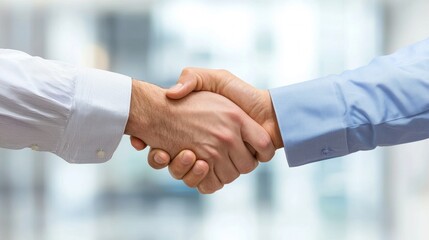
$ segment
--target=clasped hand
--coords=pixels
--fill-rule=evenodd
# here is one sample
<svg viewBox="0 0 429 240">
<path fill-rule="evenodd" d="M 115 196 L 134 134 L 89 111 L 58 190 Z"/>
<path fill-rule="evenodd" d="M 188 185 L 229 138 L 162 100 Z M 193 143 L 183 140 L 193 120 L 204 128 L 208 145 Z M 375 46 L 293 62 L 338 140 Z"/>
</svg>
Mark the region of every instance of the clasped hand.
<svg viewBox="0 0 429 240">
<path fill-rule="evenodd" d="M 221 188 L 226 184 L 233 182 L 241 174 L 249 173 L 257 167 L 259 162 L 266 162 L 272 159 L 275 149 L 283 147 L 283 145 L 269 92 L 254 88 L 227 71 L 191 68 L 187 68 L 182 72 L 177 85 L 167 91 L 154 85 L 134 80 L 131 101 L 130 114 L 125 133 L 131 135 L 131 144 L 138 150 L 144 149 L 148 145 L 152 147 L 147 160 L 153 168 L 158 169 L 169 167 L 170 174 L 175 178 L 182 180 L 190 187 L 197 187 L 201 193 L 213 193 Z"/>
</svg>

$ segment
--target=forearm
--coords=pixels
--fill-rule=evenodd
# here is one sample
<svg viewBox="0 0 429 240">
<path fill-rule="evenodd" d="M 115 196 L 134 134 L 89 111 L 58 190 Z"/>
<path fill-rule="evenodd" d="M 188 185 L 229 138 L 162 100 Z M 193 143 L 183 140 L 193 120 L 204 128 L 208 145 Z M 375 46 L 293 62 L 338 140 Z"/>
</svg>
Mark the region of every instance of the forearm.
<svg viewBox="0 0 429 240">
<path fill-rule="evenodd" d="M 129 114 L 127 122 L 125 129 L 125 134 L 133 136 L 137 136 L 134 134 L 137 134 L 139 129 L 143 129 L 148 128 L 149 124 L 147 120 L 146 121 L 144 116 L 148 116 L 150 113 L 141 114 L 143 107 L 151 103 L 147 100 L 144 104 L 145 98 L 144 83 L 140 82 L 137 80 L 132 80 L 132 87 L 130 105 Z"/>
<path fill-rule="evenodd" d="M 171 133 L 166 131 L 166 126 L 172 122 L 170 110 L 171 105 L 167 101 L 165 94 L 165 90 L 155 85 L 143 81 L 133 80 L 132 83 L 132 89 L 129 116 L 125 129 L 125 134 L 137 137 L 146 143 L 152 146 L 157 144 L 158 140 L 162 139 L 166 140 L 170 138 Z"/>
<path fill-rule="evenodd" d="M 6 148 L 17 149 L 29 147 L 36 150 L 53 152 L 68 161 L 76 163 L 103 162 L 111 158 L 123 134 L 128 115 L 131 91 L 131 78 L 114 73 L 93 69 L 80 68 L 63 63 L 30 56 L 21 52 L 10 50 L 0 50 L 0 82 L 2 86 L 0 92 L 0 146 Z"/>
<path fill-rule="evenodd" d="M 427 92 L 429 92 L 429 41 L 427 40 L 401 50 L 394 54 L 376 59 L 367 66 L 335 76 L 328 77 L 282 88 L 270 90 L 272 95 L 288 159 L 290 166 L 296 166 L 316 161 L 345 155 L 361 150 L 368 150 L 380 146 L 399 144 L 428 138 L 429 134 L 425 129 L 429 124 L 429 101 L 427 101 Z"/>
</svg>

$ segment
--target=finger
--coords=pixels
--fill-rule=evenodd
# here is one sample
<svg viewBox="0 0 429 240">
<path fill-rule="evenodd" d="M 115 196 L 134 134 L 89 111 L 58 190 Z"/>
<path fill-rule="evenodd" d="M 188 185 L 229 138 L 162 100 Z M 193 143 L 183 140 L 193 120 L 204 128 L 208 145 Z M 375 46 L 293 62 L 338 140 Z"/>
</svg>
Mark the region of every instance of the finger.
<svg viewBox="0 0 429 240">
<path fill-rule="evenodd" d="M 143 141 L 138 138 L 134 137 L 135 136 L 130 136 L 131 145 L 138 151 L 140 151 L 146 148 L 147 146 Z"/>
<path fill-rule="evenodd" d="M 214 170 L 216 175 L 222 184 L 228 184 L 232 182 L 239 177 L 240 173 L 239 171 L 233 162 L 233 160 L 228 156 L 220 160 L 216 161 L 216 167 L 213 167 L 213 171 Z"/>
<path fill-rule="evenodd" d="M 169 171 L 172 176 L 176 179 L 181 179 L 191 170 L 194 165 L 196 161 L 196 157 L 194 153 L 192 151 L 188 150 L 184 150 L 178 154 L 171 162 L 169 166 Z"/>
<path fill-rule="evenodd" d="M 186 96 L 193 91 L 208 91 L 220 94 L 234 102 L 243 109 L 247 113 L 251 112 L 255 105 L 249 103 L 249 97 L 259 96 L 257 90 L 252 86 L 225 70 L 194 68 L 185 68 L 182 72 L 176 85 L 167 91 L 166 96 L 172 99 L 180 99 Z"/>
<path fill-rule="evenodd" d="M 257 155 L 256 154 L 256 151 L 249 143 L 245 142 L 244 143 L 246 147 L 253 156 Z"/>
<path fill-rule="evenodd" d="M 188 186 L 192 188 L 194 188 L 198 186 L 203 180 L 207 175 L 209 172 L 209 167 L 208 163 L 202 160 L 197 160 L 190 171 L 183 177 L 183 182 Z"/>
<path fill-rule="evenodd" d="M 180 99 L 186 96 L 190 93 L 195 90 L 198 83 L 198 75 L 193 71 L 188 69 L 184 69 L 176 85 L 167 90 L 166 94 L 168 98 L 175 99 Z"/>
<path fill-rule="evenodd" d="M 234 143 L 233 147 L 230 152 L 231 159 L 239 173 L 244 174 L 250 173 L 252 171 L 258 166 L 258 162 L 254 155 L 252 155 L 252 154 L 246 146 L 244 142 L 240 140 L 236 143 Z"/>
<path fill-rule="evenodd" d="M 241 131 L 242 139 L 251 146 L 257 152 L 255 156 L 258 161 L 262 162 L 266 162 L 270 161 L 273 157 L 275 153 L 275 148 L 270 136 L 263 127 L 254 121 L 248 116 L 243 123 Z"/>
<path fill-rule="evenodd" d="M 197 187 L 198 191 L 203 194 L 211 194 L 219 190 L 224 186 L 217 177 L 212 168 L 210 168 L 209 172 L 206 178 L 203 179 Z"/>
<path fill-rule="evenodd" d="M 214 173 L 222 184 L 228 184 L 235 180 L 240 174 L 233 162 L 227 151 L 222 151 L 221 153 L 218 149 L 214 148 L 207 151 L 205 156 L 201 157 L 209 163 L 210 171 Z M 231 133 L 230 137 L 225 137 L 227 142 L 232 144 L 234 141 L 242 143 L 241 138 L 238 138 L 237 135 L 232 135 Z M 239 141 L 236 140 L 239 139 Z"/>
<path fill-rule="evenodd" d="M 168 166 L 170 162 L 170 155 L 166 152 L 160 149 L 151 149 L 148 155 L 148 162 L 151 167 L 155 169 L 160 169 L 164 168 Z"/>
</svg>

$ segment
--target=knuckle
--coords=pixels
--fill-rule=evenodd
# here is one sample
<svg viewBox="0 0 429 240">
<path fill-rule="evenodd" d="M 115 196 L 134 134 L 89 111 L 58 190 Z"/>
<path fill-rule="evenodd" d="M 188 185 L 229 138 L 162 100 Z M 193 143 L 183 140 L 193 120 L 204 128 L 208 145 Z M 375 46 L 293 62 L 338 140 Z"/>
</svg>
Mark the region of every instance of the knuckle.
<svg viewBox="0 0 429 240">
<path fill-rule="evenodd" d="M 221 131 L 221 132 L 218 136 L 219 140 L 223 143 L 227 144 L 228 145 L 232 145 L 235 141 L 237 137 L 236 135 L 229 131 Z"/>
<path fill-rule="evenodd" d="M 201 193 L 206 194 L 212 194 L 221 189 L 222 187 L 223 189 L 223 184 L 218 184 L 214 185 L 210 184 L 203 184 L 205 183 L 198 185 L 198 189 Z"/>
<path fill-rule="evenodd" d="M 239 170 L 240 173 L 243 174 L 247 174 L 253 171 L 258 166 L 258 162 L 253 160 L 249 161 L 247 161 L 247 163 L 242 165 Z"/>
<path fill-rule="evenodd" d="M 181 75 L 188 75 L 193 73 L 194 72 L 194 68 L 190 67 L 185 67 L 182 71 Z"/>
<path fill-rule="evenodd" d="M 204 194 L 208 194 L 203 187 L 199 186 L 197 188 L 199 192 L 199 193 Z"/>
<path fill-rule="evenodd" d="M 220 184 L 215 190 L 214 192 L 221 190 L 224 186 L 224 184 Z"/>
<path fill-rule="evenodd" d="M 199 189 L 200 193 L 205 194 L 210 194 L 214 192 L 214 188 L 206 185 L 204 184 L 202 184 L 198 186 L 198 191 Z"/>
<path fill-rule="evenodd" d="M 275 153 L 275 149 L 270 138 L 266 137 L 261 137 L 261 138 L 257 143 L 263 154 L 259 154 L 258 156 L 258 160 L 265 162 L 269 161 L 274 155 Z"/>
<path fill-rule="evenodd" d="M 170 165 L 169 170 L 170 174 L 173 178 L 177 180 L 181 180 L 182 178 L 180 172 L 180 170 L 175 167 L 171 167 Z"/>
<path fill-rule="evenodd" d="M 222 156 L 218 149 L 214 148 L 209 148 L 206 150 L 207 154 L 207 159 L 204 159 L 209 162 L 213 162 L 214 159 L 221 159 L 221 155 Z"/>
<path fill-rule="evenodd" d="M 258 143 L 261 148 L 262 149 L 267 151 L 273 149 L 273 145 L 271 139 L 267 136 L 262 136 L 259 141 Z"/>
<path fill-rule="evenodd" d="M 192 172 L 197 176 L 199 176 L 203 175 L 209 171 L 208 166 L 207 164 L 202 164 L 196 163 L 193 168 Z"/>
<path fill-rule="evenodd" d="M 236 174 L 228 176 L 223 183 L 225 184 L 229 184 L 236 180 L 240 175 L 238 172 Z"/>
<path fill-rule="evenodd" d="M 225 69 L 218 69 L 219 73 L 223 75 L 231 75 L 231 72 Z"/>
<path fill-rule="evenodd" d="M 240 114 L 241 112 L 239 111 L 231 110 L 227 112 L 227 116 L 233 121 L 236 122 L 240 122 L 241 124 L 243 117 L 242 119 L 242 114 Z"/>
<path fill-rule="evenodd" d="M 187 186 L 191 188 L 195 188 L 197 185 L 195 182 L 190 180 L 184 179 L 183 181 Z"/>
<path fill-rule="evenodd" d="M 216 190 L 213 188 L 211 188 L 207 190 L 203 193 L 206 194 L 213 194 Z"/>
</svg>

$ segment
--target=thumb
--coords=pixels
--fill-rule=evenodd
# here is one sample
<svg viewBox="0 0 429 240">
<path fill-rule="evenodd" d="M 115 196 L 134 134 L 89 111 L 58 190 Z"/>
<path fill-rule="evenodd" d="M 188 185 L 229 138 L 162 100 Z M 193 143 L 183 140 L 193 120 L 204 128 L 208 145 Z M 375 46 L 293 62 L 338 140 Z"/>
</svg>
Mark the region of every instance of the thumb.
<svg viewBox="0 0 429 240">
<path fill-rule="evenodd" d="M 138 151 L 140 151 L 146 148 L 147 146 L 142 140 L 136 137 L 132 136 L 130 137 L 131 145 Z"/>
<path fill-rule="evenodd" d="M 168 89 L 166 94 L 168 98 L 175 99 L 179 99 L 183 98 L 195 90 L 198 83 L 197 75 L 185 69 L 182 73 L 176 85 L 175 85 L 169 89 Z"/>
<path fill-rule="evenodd" d="M 250 117 L 246 117 L 243 123 L 241 131 L 241 135 L 243 140 L 246 144 L 247 148 L 253 153 L 255 153 L 256 159 L 261 162 L 266 162 L 270 161 L 273 157 L 275 152 L 275 148 L 269 135 L 264 128 L 257 123 L 252 119 Z"/>
<path fill-rule="evenodd" d="M 161 169 L 167 167 L 170 163 L 171 159 L 170 155 L 166 152 L 160 149 L 154 149 L 152 147 L 148 155 L 148 162 L 151 167 L 155 169 Z"/>
<path fill-rule="evenodd" d="M 166 94 L 168 98 L 177 100 L 185 97 L 194 91 L 207 91 L 219 94 L 229 99 L 243 109 L 247 113 L 249 114 L 258 102 L 260 95 L 256 89 L 229 72 L 225 70 L 206 69 L 198 68 L 185 68 L 182 72 L 177 84 L 168 90 Z"/>
</svg>

